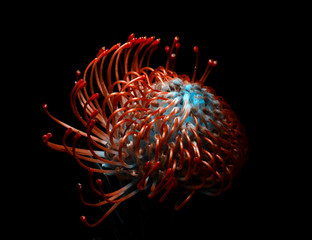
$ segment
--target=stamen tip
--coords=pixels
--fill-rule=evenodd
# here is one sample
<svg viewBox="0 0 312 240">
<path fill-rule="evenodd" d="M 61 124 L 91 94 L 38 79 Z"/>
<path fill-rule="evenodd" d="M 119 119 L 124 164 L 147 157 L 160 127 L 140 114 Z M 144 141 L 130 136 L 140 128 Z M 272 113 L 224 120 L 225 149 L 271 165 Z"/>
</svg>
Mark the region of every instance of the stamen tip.
<svg viewBox="0 0 312 240">
<path fill-rule="evenodd" d="M 79 77 L 81 74 L 80 70 L 78 70 L 76 72 L 76 76 L 77 79 L 78 81 Z"/>
<path fill-rule="evenodd" d="M 128 38 L 128 41 L 133 40 L 131 39 L 135 38 L 135 34 L 133 33 L 131 33 Z"/>
<path fill-rule="evenodd" d="M 77 183 L 76 187 L 77 187 L 78 190 L 81 190 L 82 188 L 82 184 L 81 183 Z"/>
<path fill-rule="evenodd" d="M 87 221 L 85 216 L 81 216 L 80 219 L 83 223 L 86 223 Z"/>
<path fill-rule="evenodd" d="M 47 142 L 47 135 L 43 135 L 42 137 L 42 141 L 45 142 Z"/>
<path fill-rule="evenodd" d="M 96 182 L 98 186 L 101 186 L 102 184 L 102 180 L 100 179 L 96 179 Z"/>
<path fill-rule="evenodd" d="M 50 138 L 52 137 L 52 133 L 48 133 L 42 136 L 42 141 L 45 143 L 47 143 Z"/>
</svg>

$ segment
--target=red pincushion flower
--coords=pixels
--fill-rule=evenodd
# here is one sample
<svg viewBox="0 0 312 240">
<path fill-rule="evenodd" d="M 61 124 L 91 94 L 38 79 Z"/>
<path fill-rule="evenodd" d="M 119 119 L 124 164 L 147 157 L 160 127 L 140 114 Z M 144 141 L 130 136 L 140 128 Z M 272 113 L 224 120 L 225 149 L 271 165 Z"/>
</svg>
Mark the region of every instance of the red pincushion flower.
<svg viewBox="0 0 312 240">
<path fill-rule="evenodd" d="M 53 116 L 48 112 L 46 103 L 43 108 L 54 121 L 67 128 L 61 145 L 50 142 L 51 133 L 44 135 L 42 140 L 52 149 L 67 152 L 75 158 L 79 165 L 88 170 L 91 188 L 101 200 L 96 203 L 87 203 L 82 196 L 82 184 L 77 184 L 82 202 L 89 206 L 110 206 L 101 219 L 91 225 L 83 215 L 81 219 L 87 226 L 95 226 L 102 222 L 119 204 L 141 191 L 149 190 L 148 198 L 159 196 L 160 203 L 171 193 L 177 193 L 185 197 L 177 202 L 174 208 L 179 211 L 197 191 L 212 196 L 217 196 L 230 187 L 233 179 L 238 173 L 247 159 L 248 143 L 245 132 L 236 115 L 222 97 L 216 95 L 213 89 L 203 84 L 217 62 L 210 60 L 202 76 L 197 79 L 198 57 L 198 47 L 193 47 L 196 54 L 196 64 L 192 77 L 177 74 L 174 69 L 177 54 L 180 47 L 179 38 L 175 37 L 172 46 L 164 47 L 167 54 L 166 64 L 155 69 L 150 67 L 151 56 L 160 43 L 160 39 L 141 37 L 137 39 L 132 33 L 125 44 L 117 44 L 108 49 L 102 48 L 94 59 L 89 64 L 80 80 L 81 73 L 77 70 L 77 81 L 70 94 L 70 103 L 74 114 L 84 126 L 84 131 L 72 127 Z M 112 192 L 105 192 L 101 176 L 115 175 L 126 185 Z M 86 141 L 88 149 L 77 148 L 82 135 Z M 71 146 L 67 145 L 67 140 L 70 134 L 75 134 Z M 95 173 L 99 177 L 94 181 Z"/>
</svg>

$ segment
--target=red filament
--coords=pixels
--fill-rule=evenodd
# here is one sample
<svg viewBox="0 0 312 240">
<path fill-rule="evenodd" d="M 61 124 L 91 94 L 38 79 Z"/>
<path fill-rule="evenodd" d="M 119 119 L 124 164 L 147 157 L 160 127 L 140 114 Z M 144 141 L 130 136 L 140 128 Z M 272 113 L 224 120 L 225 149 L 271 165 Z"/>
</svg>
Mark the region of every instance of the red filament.
<svg viewBox="0 0 312 240">
<path fill-rule="evenodd" d="M 132 33 L 126 43 L 113 45 L 110 49 L 101 48 L 96 57 L 89 64 L 82 75 L 81 71 L 76 72 L 77 81 L 70 94 L 70 104 L 74 114 L 82 124 L 85 130 L 80 130 L 67 124 L 50 114 L 46 103 L 43 107 L 44 111 L 55 121 L 66 128 L 62 144 L 57 144 L 50 141 L 52 134 L 48 133 L 42 137 L 43 142 L 52 149 L 69 153 L 76 159 L 77 163 L 88 171 L 91 189 L 100 198 L 100 202 L 90 203 L 84 200 L 82 184 L 77 185 L 80 198 L 83 203 L 91 207 L 108 206 L 107 211 L 97 222 L 90 224 L 85 216 L 81 216 L 81 221 L 91 227 L 97 226 L 121 203 L 141 191 L 149 191 L 148 198 L 159 197 L 160 202 L 164 201 L 169 194 L 179 193 L 182 198 L 178 200 L 174 208 L 179 211 L 197 191 L 212 196 L 217 196 L 229 188 L 247 159 L 248 143 L 245 132 L 236 115 L 224 99 L 216 95 L 214 90 L 204 84 L 212 69 L 217 65 L 217 61 L 209 60 L 206 68 L 201 76 L 197 77 L 199 47 L 194 47 L 196 58 L 194 70 L 191 79 L 187 74 L 179 75 L 174 70 L 180 45 L 179 38 L 175 37 L 171 46 L 166 46 L 167 59 L 164 65 L 154 69 L 150 65 L 152 54 L 158 47 L 160 39 L 143 37 L 137 38 Z M 103 174 L 116 176 L 126 182 L 124 186 L 110 192 L 106 192 L 101 178 Z M 77 147 L 83 138 L 87 145 L 87 149 Z M 71 146 L 67 145 L 68 137 L 75 132 Z"/>
</svg>

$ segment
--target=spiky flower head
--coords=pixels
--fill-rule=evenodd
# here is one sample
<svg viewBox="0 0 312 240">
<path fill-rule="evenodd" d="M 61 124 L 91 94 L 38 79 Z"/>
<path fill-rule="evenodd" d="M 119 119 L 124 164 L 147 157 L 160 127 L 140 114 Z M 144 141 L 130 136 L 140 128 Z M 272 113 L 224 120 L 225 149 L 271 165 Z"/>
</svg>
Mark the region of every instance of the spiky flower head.
<svg viewBox="0 0 312 240">
<path fill-rule="evenodd" d="M 213 68 L 218 63 L 210 59 L 201 77 L 197 77 L 198 61 L 198 47 L 194 47 L 196 62 L 192 77 L 178 74 L 174 71 L 177 54 L 180 47 L 179 38 L 175 37 L 171 47 L 166 46 L 167 59 L 166 64 L 155 69 L 150 66 L 151 56 L 160 43 L 159 39 L 143 37 L 137 38 L 132 33 L 125 44 L 117 44 L 108 49 L 102 48 L 85 70 L 83 75 L 77 70 L 77 81 L 70 94 L 70 103 L 74 114 L 84 127 L 83 131 L 69 125 L 50 114 L 45 103 L 44 109 L 51 118 L 66 128 L 62 144 L 55 144 L 50 141 L 51 133 L 44 135 L 43 140 L 48 146 L 56 150 L 67 152 L 75 158 L 79 165 L 88 170 L 91 189 L 101 200 L 96 203 L 89 203 L 84 200 L 81 183 L 77 185 L 83 203 L 90 206 L 110 206 L 101 219 L 91 225 L 83 215 L 81 219 L 87 226 L 95 226 L 102 222 L 119 204 L 141 191 L 147 191 L 149 199 L 158 196 L 160 202 L 164 201 L 168 194 L 180 193 L 174 209 L 180 210 L 197 191 L 212 196 L 217 196 L 230 187 L 233 179 L 238 173 L 247 159 L 248 143 L 245 132 L 236 115 L 222 97 L 218 96 L 211 87 L 204 86 L 205 81 Z M 124 185 L 108 193 L 103 186 L 103 176 L 117 176 Z M 83 135 L 88 149 L 79 148 L 78 143 Z M 72 146 L 67 145 L 68 136 L 75 133 Z"/>
</svg>

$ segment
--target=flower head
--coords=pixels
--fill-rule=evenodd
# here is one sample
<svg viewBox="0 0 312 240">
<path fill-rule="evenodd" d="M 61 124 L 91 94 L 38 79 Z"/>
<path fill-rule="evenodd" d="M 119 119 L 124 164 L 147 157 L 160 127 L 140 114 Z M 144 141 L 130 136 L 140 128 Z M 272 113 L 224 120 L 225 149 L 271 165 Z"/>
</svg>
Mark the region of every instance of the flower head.
<svg viewBox="0 0 312 240">
<path fill-rule="evenodd" d="M 147 190 L 149 199 L 158 196 L 160 202 L 164 201 L 168 194 L 178 193 L 185 197 L 178 200 L 174 208 L 179 211 L 197 191 L 208 195 L 215 196 L 220 194 L 231 186 L 233 178 L 237 175 L 247 159 L 248 144 L 244 129 L 236 115 L 222 97 L 218 96 L 211 87 L 204 86 L 205 81 L 213 68 L 218 64 L 210 59 L 201 77 L 197 77 L 198 61 L 198 47 L 194 47 L 196 62 L 192 77 L 177 74 L 174 69 L 180 44 L 176 36 L 171 47 L 165 47 L 167 58 L 165 65 L 155 69 L 150 66 L 151 56 L 160 43 L 159 39 L 143 37 L 137 38 L 132 33 L 126 43 L 115 45 L 108 49 L 102 48 L 86 68 L 83 75 L 77 70 L 77 81 L 70 94 L 70 103 L 74 114 L 84 127 L 82 131 L 67 124 L 50 114 L 45 103 L 44 110 L 52 119 L 66 128 L 62 144 L 51 143 L 52 133 L 45 134 L 42 141 L 55 150 L 67 152 L 75 158 L 79 165 L 88 170 L 91 188 L 101 200 L 96 203 L 89 203 L 84 200 L 81 183 L 77 185 L 82 202 L 90 206 L 109 206 L 107 212 L 97 222 L 90 224 L 83 215 L 81 219 L 87 226 L 95 226 L 102 222 L 119 204 L 141 191 Z M 103 183 L 102 176 L 117 176 L 125 185 L 113 191 L 106 193 Z M 78 148 L 83 136 L 88 149 Z M 73 144 L 67 145 L 68 137 L 74 133 Z"/>
</svg>

